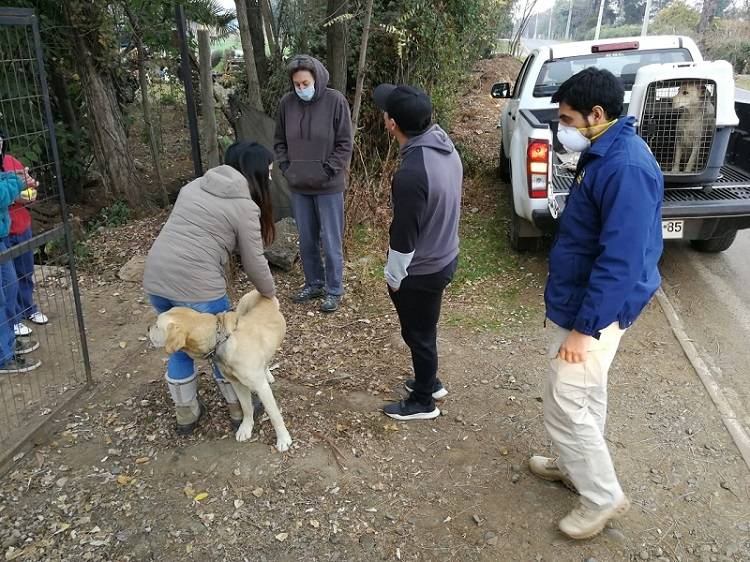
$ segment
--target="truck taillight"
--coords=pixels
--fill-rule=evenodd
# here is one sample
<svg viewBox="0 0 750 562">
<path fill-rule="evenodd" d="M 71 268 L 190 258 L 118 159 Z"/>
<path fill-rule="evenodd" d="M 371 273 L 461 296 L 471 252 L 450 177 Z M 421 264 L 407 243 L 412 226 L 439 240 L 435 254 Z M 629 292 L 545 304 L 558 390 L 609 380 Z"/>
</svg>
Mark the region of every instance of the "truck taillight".
<svg viewBox="0 0 750 562">
<path fill-rule="evenodd" d="M 532 198 L 546 198 L 549 175 L 549 143 L 545 140 L 530 140 L 527 152 L 527 172 L 529 196 Z"/>
</svg>

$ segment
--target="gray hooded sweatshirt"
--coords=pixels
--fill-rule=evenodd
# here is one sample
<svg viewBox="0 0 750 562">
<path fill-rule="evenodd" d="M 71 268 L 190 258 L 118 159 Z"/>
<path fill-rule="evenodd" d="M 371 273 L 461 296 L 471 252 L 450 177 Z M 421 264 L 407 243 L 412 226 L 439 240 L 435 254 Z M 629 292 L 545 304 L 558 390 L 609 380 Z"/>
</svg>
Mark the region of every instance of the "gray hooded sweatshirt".
<svg viewBox="0 0 750 562">
<path fill-rule="evenodd" d="M 268 297 L 275 295 L 275 286 L 264 252 L 260 224 L 260 209 L 251 198 L 247 181 L 241 173 L 227 164 L 210 169 L 206 174 L 183 187 L 168 219 L 150 250 L 146 260 L 143 285 L 145 292 L 179 302 L 205 302 L 221 298 L 227 291 L 225 268 L 231 253 L 238 247 L 244 272 L 260 293 Z"/>
<path fill-rule="evenodd" d="M 448 135 L 438 125 L 433 125 L 425 133 L 411 138 L 401 148 L 402 164 L 392 179 L 392 195 L 393 219 L 390 229 L 390 243 L 385 275 L 388 285 L 395 289 L 399 289 L 403 279 L 409 275 L 425 275 L 440 272 L 457 258 L 459 250 L 459 239 L 458 232 L 462 192 L 463 170 L 461 159 Z"/>
<path fill-rule="evenodd" d="M 328 88 L 329 74 L 321 62 L 312 57 L 306 57 L 315 69 L 315 93 L 311 101 L 305 102 L 293 91 L 286 94 L 279 103 L 274 144 L 274 151 L 280 168 L 284 174 L 292 191 L 309 195 L 319 195 L 343 192 L 347 185 L 347 176 L 353 148 L 352 126 L 349 106 L 345 96 L 335 89 Z"/>
</svg>

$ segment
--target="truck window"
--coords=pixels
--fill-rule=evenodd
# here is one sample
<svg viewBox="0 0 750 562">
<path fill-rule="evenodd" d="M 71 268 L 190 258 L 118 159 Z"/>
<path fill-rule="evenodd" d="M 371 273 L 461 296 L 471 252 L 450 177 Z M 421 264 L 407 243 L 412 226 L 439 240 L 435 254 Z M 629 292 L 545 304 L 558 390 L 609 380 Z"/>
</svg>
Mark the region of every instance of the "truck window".
<svg viewBox="0 0 750 562">
<path fill-rule="evenodd" d="M 532 65 L 534 59 L 534 55 L 530 55 L 525 61 L 522 66 L 515 83 L 512 98 L 518 98 L 522 89 L 522 85 L 528 73 L 529 69 Z"/>
<path fill-rule="evenodd" d="M 595 67 L 608 70 L 621 79 L 624 88 L 628 91 L 632 89 L 638 69 L 645 65 L 693 61 L 688 49 L 662 49 L 658 50 L 628 51 L 606 53 L 596 53 L 562 59 L 555 59 L 544 62 L 533 91 L 534 97 L 551 97 L 564 81 L 587 67 Z"/>
</svg>

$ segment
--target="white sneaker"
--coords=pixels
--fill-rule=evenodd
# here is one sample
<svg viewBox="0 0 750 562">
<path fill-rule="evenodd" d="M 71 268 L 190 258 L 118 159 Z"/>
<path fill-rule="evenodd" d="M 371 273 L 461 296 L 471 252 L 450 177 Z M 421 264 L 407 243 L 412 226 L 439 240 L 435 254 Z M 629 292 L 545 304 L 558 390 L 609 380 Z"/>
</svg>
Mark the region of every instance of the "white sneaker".
<svg viewBox="0 0 750 562">
<path fill-rule="evenodd" d="M 28 336 L 32 334 L 33 330 L 24 324 L 20 322 L 14 325 L 14 332 L 16 337 Z"/>
<path fill-rule="evenodd" d="M 44 325 L 48 323 L 49 321 L 48 317 L 44 314 L 38 311 L 37 311 L 28 317 L 29 320 L 35 324 Z"/>
<path fill-rule="evenodd" d="M 581 504 L 560 521 L 559 528 L 562 532 L 571 538 L 580 540 L 590 538 L 599 534 L 610 520 L 620 517 L 630 509 L 630 502 L 624 495 L 619 501 L 609 507 L 599 509 L 587 507 Z"/>
</svg>

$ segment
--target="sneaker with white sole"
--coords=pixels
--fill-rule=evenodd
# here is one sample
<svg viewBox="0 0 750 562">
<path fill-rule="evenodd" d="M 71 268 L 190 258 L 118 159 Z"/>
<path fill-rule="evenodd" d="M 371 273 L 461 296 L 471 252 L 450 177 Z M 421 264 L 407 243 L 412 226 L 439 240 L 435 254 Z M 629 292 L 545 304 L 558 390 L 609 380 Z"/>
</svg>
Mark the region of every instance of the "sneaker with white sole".
<svg viewBox="0 0 750 562">
<path fill-rule="evenodd" d="M 41 362 L 38 359 L 28 358 L 21 356 L 14 356 L 14 357 L 4 363 L 5 364 L 0 365 L 0 374 L 7 374 L 24 373 L 32 371 L 41 366 Z"/>
<path fill-rule="evenodd" d="M 579 540 L 587 539 L 595 536 L 599 534 L 610 520 L 618 518 L 627 512 L 630 507 L 630 503 L 627 497 L 623 496 L 622 498 L 610 507 L 600 508 L 595 508 L 587 507 L 581 504 L 560 521 L 559 528 L 564 534 L 571 538 Z"/>
<path fill-rule="evenodd" d="M 39 348 L 40 346 L 39 342 L 25 338 L 21 338 L 16 340 L 15 347 L 15 355 L 24 355 L 32 352 Z"/>
<path fill-rule="evenodd" d="M 21 322 L 14 324 L 14 332 L 16 337 L 23 337 L 31 335 L 33 332 L 33 330 Z"/>
<path fill-rule="evenodd" d="M 415 400 L 407 399 L 409 400 L 403 400 L 397 403 L 387 405 L 383 409 L 384 413 L 391 418 L 402 421 L 435 419 L 440 416 L 440 411 L 434 404 L 430 405 L 425 405 L 420 403 Z"/>
<path fill-rule="evenodd" d="M 38 311 L 37 311 L 27 317 L 31 322 L 38 325 L 44 325 L 49 322 L 49 318 L 44 314 Z"/>
<path fill-rule="evenodd" d="M 577 493 L 577 489 L 567 474 L 566 474 L 559 468 L 556 458 L 550 458 L 542 456 L 532 456 L 528 463 L 530 471 L 536 476 L 547 481 L 559 481 L 572 491 Z"/>
<path fill-rule="evenodd" d="M 448 395 L 448 391 L 444 388 L 440 380 L 436 378 L 436 383 L 433 389 L 432 395 L 433 399 L 438 400 L 444 399 Z M 406 390 L 411 394 L 416 384 L 416 379 L 409 379 L 404 382 L 404 386 Z"/>
</svg>

